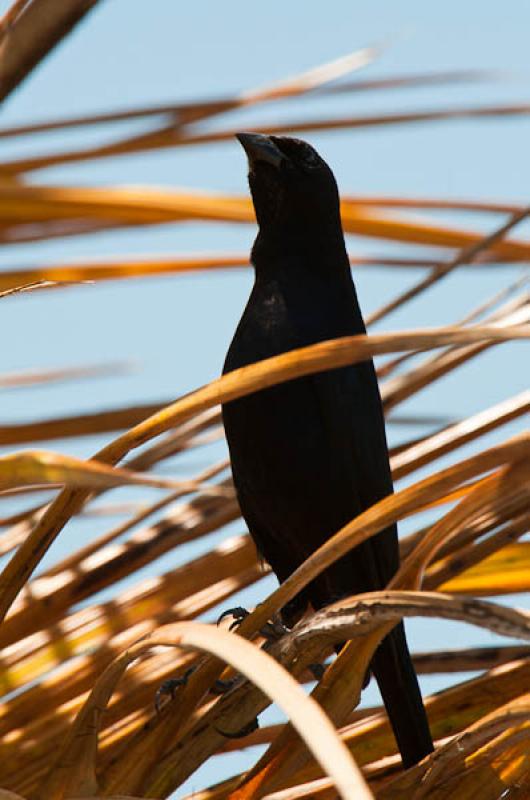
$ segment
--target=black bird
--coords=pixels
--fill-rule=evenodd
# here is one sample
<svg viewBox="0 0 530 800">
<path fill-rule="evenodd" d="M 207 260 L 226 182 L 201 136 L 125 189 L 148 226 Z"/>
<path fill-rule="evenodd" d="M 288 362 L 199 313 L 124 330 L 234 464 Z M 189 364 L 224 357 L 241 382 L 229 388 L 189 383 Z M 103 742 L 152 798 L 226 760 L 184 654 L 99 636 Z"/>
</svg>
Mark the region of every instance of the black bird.
<svg viewBox="0 0 530 800">
<path fill-rule="evenodd" d="M 270 565 L 281 583 L 313 552 L 354 517 L 393 491 L 380 395 L 372 359 L 355 365 L 296 379 L 223 405 L 223 417 L 240 508 L 260 554 Z M 250 257 L 255 269 L 255 283 L 225 360 L 224 373 L 281 353 L 328 339 L 366 333 L 353 282 L 341 225 L 337 184 L 329 167 L 309 144 L 298 139 L 243 133 L 237 136 L 248 157 L 250 187 L 259 229 Z M 387 635 L 374 655 L 371 667 L 380 689 L 405 767 L 416 763 L 434 749 L 416 676 L 409 653 L 402 623 Z M 315 610 L 350 594 L 383 589 L 399 567 L 397 530 L 395 524 L 362 544 L 325 571 L 283 609 L 282 618 L 289 626 L 301 616 L 310 602 Z"/>
</svg>

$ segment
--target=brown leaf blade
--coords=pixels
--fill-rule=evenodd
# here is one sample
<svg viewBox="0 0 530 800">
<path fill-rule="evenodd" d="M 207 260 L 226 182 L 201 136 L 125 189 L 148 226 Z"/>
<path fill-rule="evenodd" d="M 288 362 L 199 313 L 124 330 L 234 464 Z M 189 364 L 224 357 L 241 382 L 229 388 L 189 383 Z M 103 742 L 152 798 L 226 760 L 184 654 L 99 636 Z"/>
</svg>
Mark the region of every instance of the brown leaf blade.
<svg viewBox="0 0 530 800">
<path fill-rule="evenodd" d="M 24 451 L 0 457 L 0 488 L 5 489 L 14 487 L 53 484 L 62 484 L 73 487 L 82 487 L 88 489 L 105 489 L 126 485 L 140 485 L 158 488 L 168 488 L 185 487 L 187 483 L 148 477 L 122 469 L 113 468 L 93 461 L 86 461 L 48 451 L 35 451 Z"/>
<path fill-rule="evenodd" d="M 97 735 L 101 714 L 123 672 L 130 662 L 156 645 L 200 649 L 222 659 L 247 676 L 263 691 L 276 701 L 289 717 L 317 760 L 333 780 L 340 797 L 347 800 L 353 796 L 369 800 L 372 796 L 352 758 L 330 722 L 316 703 L 307 697 L 297 682 L 267 654 L 237 636 L 203 624 L 186 622 L 167 626 L 154 635 L 136 645 L 110 665 L 97 683 L 79 716 L 51 774 L 40 795 L 43 800 L 61 800 L 74 787 L 87 791 L 98 786 L 95 777 L 95 761 L 97 746 Z M 315 730 L 319 731 L 318 742 L 313 735 Z"/>
</svg>

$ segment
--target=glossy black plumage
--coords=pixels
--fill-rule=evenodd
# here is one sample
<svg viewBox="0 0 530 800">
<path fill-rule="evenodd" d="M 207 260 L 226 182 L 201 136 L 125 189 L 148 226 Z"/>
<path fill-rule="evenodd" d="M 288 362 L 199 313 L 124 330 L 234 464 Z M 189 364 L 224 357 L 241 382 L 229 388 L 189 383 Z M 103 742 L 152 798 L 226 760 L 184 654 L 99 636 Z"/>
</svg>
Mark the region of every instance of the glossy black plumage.
<svg viewBox="0 0 530 800">
<path fill-rule="evenodd" d="M 240 507 L 258 549 L 281 581 L 342 526 L 364 510 L 393 491 L 380 395 L 372 361 L 290 381 L 224 405 L 223 417 Z M 331 170 L 307 143 L 293 139 L 242 134 L 238 137 L 249 156 L 249 181 L 260 230 L 251 253 L 257 279 L 225 360 L 224 372 L 316 342 L 365 332 L 347 257 L 340 220 L 338 190 Z M 377 649 L 372 665 L 406 766 L 412 765 L 433 749 L 431 737 L 402 625 L 398 625 Z M 287 624 L 295 622 L 310 602 L 316 610 L 345 595 L 384 588 L 399 566 L 397 531 L 394 525 L 363 544 L 328 569 L 282 611 Z"/>
</svg>

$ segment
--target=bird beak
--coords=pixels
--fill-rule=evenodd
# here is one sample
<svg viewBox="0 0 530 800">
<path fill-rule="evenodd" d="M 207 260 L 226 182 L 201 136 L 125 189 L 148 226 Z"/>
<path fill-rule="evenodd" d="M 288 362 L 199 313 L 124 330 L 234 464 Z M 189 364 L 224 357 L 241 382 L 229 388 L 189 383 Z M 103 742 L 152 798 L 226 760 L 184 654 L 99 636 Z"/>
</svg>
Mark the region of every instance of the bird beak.
<svg viewBox="0 0 530 800">
<path fill-rule="evenodd" d="M 250 170 L 257 161 L 268 163 L 277 169 L 288 160 L 271 138 L 261 134 L 251 133 L 237 133 L 236 137 L 239 141 L 247 154 Z"/>
</svg>

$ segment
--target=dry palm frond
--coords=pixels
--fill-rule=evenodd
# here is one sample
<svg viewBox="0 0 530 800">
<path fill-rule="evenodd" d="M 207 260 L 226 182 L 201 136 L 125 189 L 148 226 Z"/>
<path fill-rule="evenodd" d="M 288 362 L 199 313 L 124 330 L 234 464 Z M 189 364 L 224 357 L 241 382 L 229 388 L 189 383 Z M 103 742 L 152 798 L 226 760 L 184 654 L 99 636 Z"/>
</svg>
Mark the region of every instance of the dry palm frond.
<svg viewBox="0 0 530 800">
<path fill-rule="evenodd" d="M 203 800 L 314 797 L 493 798 L 530 790 L 529 650 L 526 644 L 439 650 L 414 656 L 419 673 L 479 671 L 479 675 L 426 699 L 437 752 L 403 774 L 386 715 L 380 708 L 354 709 L 374 648 L 398 618 L 416 616 L 463 621 L 525 642 L 530 638 L 528 613 L 476 598 L 530 590 L 530 544 L 520 538 L 530 530 L 530 442 L 524 423 L 530 408 L 529 393 L 506 385 L 503 402 L 487 403 L 477 396 L 471 413 L 454 420 L 444 409 L 395 412 L 396 407 L 469 365 L 492 347 L 518 340 L 521 356 L 514 373 L 527 361 L 530 309 L 526 277 L 512 278 L 490 298 L 468 308 L 461 320 L 428 330 L 409 325 L 409 329 L 323 342 L 234 372 L 182 397 L 147 403 L 136 397 L 129 404 L 79 413 L 61 411 L 0 426 L 0 444 L 21 449 L 0 456 L 0 554 L 6 556 L 0 579 L 0 688 L 0 798 L 58 800 L 69 797 L 167 797 L 211 757 L 261 744 L 267 749 L 249 770 L 193 795 Z M 383 401 L 391 420 L 423 426 L 390 452 L 396 492 L 346 525 L 244 619 L 236 635 L 198 622 L 267 575 L 247 534 L 221 536 L 240 515 L 226 461 L 213 444 L 222 436 L 219 403 L 298 377 L 360 361 L 373 356 L 392 356 L 378 365 Z M 122 110 L 2 128 L 0 138 L 26 138 L 30 154 L 0 163 L 0 242 L 12 245 L 124 228 L 188 222 L 252 223 L 255 217 L 248 197 L 190 190 L 76 185 L 75 174 L 68 185 L 33 184 L 31 172 L 62 163 L 74 172 L 78 163 L 153 150 L 225 141 L 232 136 L 230 113 L 265 104 L 335 95 L 485 79 L 478 71 L 344 79 L 377 58 L 380 47 L 366 48 L 276 84 L 226 97 Z M 529 213 L 523 204 L 501 201 L 344 195 L 341 212 L 346 233 L 393 243 L 382 256 L 351 255 L 353 266 L 415 269 L 421 279 L 371 314 L 377 322 L 428 290 L 435 296 L 442 278 L 456 280 L 462 268 L 476 278 L 529 260 L 530 241 L 511 232 Z M 401 540 L 402 567 L 387 591 L 349 598 L 305 619 L 263 653 L 260 629 L 290 598 L 341 555 L 391 523 L 409 518 L 413 532 Z M 87 282 L 119 281 L 248 267 L 247 254 L 214 252 L 91 259 L 4 269 L 0 275 L 0 298 L 17 295 L 11 302 L 28 303 L 25 294 Z M 0 22 L 0 95 L 4 98 L 95 3 L 15 2 Z M 259 129 L 277 132 L 342 130 L 440 120 L 528 115 L 528 104 L 450 108 L 277 122 Z M 135 496 L 118 507 L 125 516 L 53 563 L 41 563 L 51 544 L 82 514 L 96 512 L 103 523 L 116 504 L 98 501 L 104 492 L 121 485 L 158 488 L 156 497 Z M 0 388 L 21 388 L 117 373 L 118 364 L 0 373 Z M 114 141 L 46 154 L 38 149 L 41 132 L 96 131 L 110 121 L 124 125 L 123 135 Z M 220 731 L 238 731 L 275 700 L 290 719 L 231 741 Z M 103 439 L 92 459 L 34 449 L 43 441 L 64 438 L 75 449 L 91 434 Z M 186 672 L 196 667 L 174 702 L 155 714 L 152 701 L 161 682 Z M 334 643 L 350 640 L 307 698 L 296 683 L 310 680 L 308 665 L 332 655 Z M 488 233 L 435 219 L 439 212 L 482 214 Z M 240 673 L 228 694 L 209 693 L 216 678 L 233 676 Z M 195 453 L 207 462 L 185 479 L 175 478 Z M 141 119 L 153 126 L 141 136 L 130 134 L 128 123 Z M 155 560 L 171 552 L 173 567 L 162 573 Z M 199 553 L 181 549 L 191 542 L 201 543 Z M 152 475 L 162 463 L 170 478 Z M 223 128 L 205 127 L 218 116 Z M 492 214 L 506 217 L 492 225 Z"/>
<path fill-rule="evenodd" d="M 0 101 L 4 100 L 34 68 L 60 41 L 96 4 L 98 0 L 72 0 L 65 4 L 58 4 L 50 0 L 16 0 L 0 21 Z"/>
</svg>

